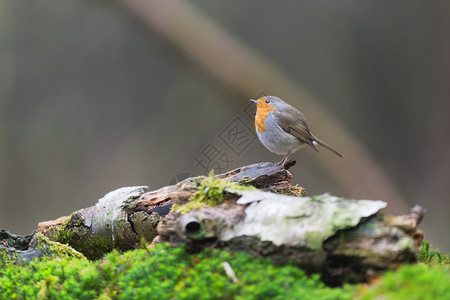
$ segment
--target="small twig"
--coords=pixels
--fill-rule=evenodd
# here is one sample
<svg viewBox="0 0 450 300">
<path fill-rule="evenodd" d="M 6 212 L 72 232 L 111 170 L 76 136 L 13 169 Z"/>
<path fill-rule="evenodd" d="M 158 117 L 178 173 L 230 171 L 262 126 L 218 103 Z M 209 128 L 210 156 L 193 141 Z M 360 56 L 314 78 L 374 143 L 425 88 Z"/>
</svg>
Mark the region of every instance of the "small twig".
<svg viewBox="0 0 450 300">
<path fill-rule="evenodd" d="M 235 273 L 231 266 L 228 262 L 222 262 L 222 265 L 224 269 L 227 276 L 233 279 L 233 283 L 238 283 L 238 278 L 237 278 Z"/>
</svg>

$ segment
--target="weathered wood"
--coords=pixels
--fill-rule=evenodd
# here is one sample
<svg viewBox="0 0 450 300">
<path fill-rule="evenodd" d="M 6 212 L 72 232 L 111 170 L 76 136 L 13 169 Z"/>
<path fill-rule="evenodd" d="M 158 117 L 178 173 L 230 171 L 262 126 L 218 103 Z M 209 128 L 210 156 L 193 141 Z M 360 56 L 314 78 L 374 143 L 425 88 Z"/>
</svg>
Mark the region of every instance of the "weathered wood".
<svg viewBox="0 0 450 300">
<path fill-rule="evenodd" d="M 243 192 L 233 191 L 241 196 L 234 206 L 229 204 L 212 207 L 206 207 L 181 215 L 173 211 L 159 223 L 158 230 L 160 234 L 158 242 L 170 242 L 175 245 L 183 243 L 193 251 L 212 245 L 217 247 L 250 252 L 255 255 L 271 257 L 275 263 L 284 264 L 290 262 L 309 272 L 321 273 L 324 280 L 330 284 L 340 284 L 344 282 L 360 282 L 366 280 L 369 275 L 377 271 L 396 268 L 401 264 L 417 261 L 417 249 L 414 245 L 421 242 L 421 238 L 416 236 L 417 222 L 406 232 L 392 223 L 392 217 L 378 212 L 387 204 L 379 201 L 345 199 L 325 194 L 320 196 L 299 198 L 266 192 L 254 191 Z M 398 219 L 411 219 L 411 215 L 396 217 Z"/>
<path fill-rule="evenodd" d="M 148 243 L 169 242 L 174 245 L 185 244 L 192 252 L 207 247 L 216 247 L 249 252 L 257 256 L 271 257 L 274 262 L 282 264 L 290 262 L 310 272 L 319 272 L 329 284 L 364 281 L 373 272 L 396 268 L 399 264 L 417 261 L 417 247 L 424 235 L 416 228 L 424 213 L 420 207 L 415 207 L 409 216 L 391 216 L 379 212 L 387 204 L 379 201 L 345 199 L 325 194 L 312 197 L 297 197 L 305 194 L 304 188 L 291 186 L 292 175 L 285 168 L 273 163 L 260 163 L 239 168 L 219 175 L 212 181 L 203 176 L 189 178 L 174 185 L 151 191 L 146 187 L 130 187 L 117 190 L 106 195 L 94 206 L 74 212 L 63 224 L 55 221 L 56 227 L 41 223 L 39 227 L 50 238 L 70 245 L 92 259 L 96 259 L 113 249 L 126 250 L 138 247 L 143 237 Z M 199 199 L 209 198 L 208 189 L 220 194 L 215 206 L 198 206 L 190 211 L 183 209 Z M 204 184 L 221 183 L 225 180 L 258 188 L 252 191 L 238 190 L 228 183 L 224 189 Z M 296 161 L 290 161 L 284 167 L 292 166 Z"/>
<path fill-rule="evenodd" d="M 304 194 L 304 190 L 302 188 L 298 188 L 291 185 L 291 181 L 292 177 L 291 173 L 287 171 L 290 167 L 294 166 L 296 162 L 295 160 L 290 160 L 285 163 L 284 167 L 280 165 L 271 162 L 254 164 L 247 166 L 241 167 L 226 173 L 216 176 L 219 178 L 242 184 L 251 185 L 259 189 L 262 189 L 276 191 L 292 192 L 298 195 Z"/>
<path fill-rule="evenodd" d="M 48 230 L 50 227 L 62 225 L 63 223 L 69 219 L 69 216 L 64 216 L 54 220 L 53 220 L 41 222 L 38 225 L 38 229 L 41 233 L 45 234 Z"/>
<path fill-rule="evenodd" d="M 283 167 L 271 162 L 261 163 L 254 164 L 242 167 L 236 169 L 216 176 L 218 178 L 227 180 L 241 184 L 250 185 L 260 189 L 270 190 L 279 192 L 281 191 L 300 196 L 305 195 L 305 190 L 300 187 L 291 186 L 292 175 L 287 169 L 295 164 L 295 160 L 289 160 Z M 197 190 L 195 179 L 201 177 L 193 177 L 184 180 L 175 185 L 164 187 L 157 190 L 144 193 L 134 201 L 134 203 L 129 212 L 137 211 L 158 212 L 161 216 L 168 214 L 171 206 L 175 203 L 182 203 L 188 200 Z"/>
<path fill-rule="evenodd" d="M 51 239 L 58 242 L 67 244 L 81 252 L 90 259 L 98 259 L 113 249 L 117 249 L 123 251 L 133 249 L 139 246 L 141 238 L 151 241 L 156 235 L 156 226 L 160 220 L 160 216 L 156 213 L 149 213 L 136 211 L 132 213 L 127 212 L 133 205 L 134 200 L 147 191 L 147 186 L 139 186 L 137 187 L 124 187 L 109 193 L 99 200 L 96 205 L 72 213 L 63 224 L 51 227 L 46 230 L 45 235 Z"/>
<path fill-rule="evenodd" d="M 89 259 L 97 259 L 113 249 L 128 250 L 139 246 L 142 238 L 150 242 L 158 235 L 156 227 L 162 217 L 166 216 L 174 203 L 186 203 L 191 196 L 198 190 L 198 181 L 205 177 L 199 176 L 184 180 L 174 185 L 168 186 L 152 191 L 148 191 L 148 187 L 130 187 L 122 188 L 107 194 L 94 206 L 76 211 L 67 217 L 62 217 L 56 220 L 39 223 L 38 227 L 40 231 L 53 240 L 68 244 L 86 255 Z M 216 176 L 218 178 L 266 189 L 294 194 L 304 194 L 304 189 L 289 185 L 292 175 L 284 168 L 273 163 L 260 163 L 239 168 Z M 289 167 L 295 164 L 295 161 L 290 161 L 284 166 Z"/>
</svg>

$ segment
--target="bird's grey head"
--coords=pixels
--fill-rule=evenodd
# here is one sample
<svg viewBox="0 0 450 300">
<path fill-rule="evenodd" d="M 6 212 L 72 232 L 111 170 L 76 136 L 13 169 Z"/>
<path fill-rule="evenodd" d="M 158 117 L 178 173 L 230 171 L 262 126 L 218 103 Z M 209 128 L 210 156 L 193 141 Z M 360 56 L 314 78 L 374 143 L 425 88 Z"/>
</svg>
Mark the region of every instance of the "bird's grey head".
<svg viewBox="0 0 450 300">
<path fill-rule="evenodd" d="M 251 99 L 251 101 L 256 103 L 257 105 L 258 103 L 258 107 L 268 107 L 272 106 L 276 108 L 274 109 L 279 109 L 287 105 L 284 101 L 279 98 L 275 96 L 265 96 L 255 100 Z"/>
</svg>

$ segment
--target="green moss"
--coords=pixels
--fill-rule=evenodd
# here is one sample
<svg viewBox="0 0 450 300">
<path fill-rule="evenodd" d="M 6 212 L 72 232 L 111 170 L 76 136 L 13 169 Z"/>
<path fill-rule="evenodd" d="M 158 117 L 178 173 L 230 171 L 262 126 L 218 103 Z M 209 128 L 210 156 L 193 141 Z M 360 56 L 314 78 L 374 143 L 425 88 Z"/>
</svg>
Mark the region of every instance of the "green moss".
<svg viewBox="0 0 450 300">
<path fill-rule="evenodd" d="M 72 217 L 73 216 L 71 216 L 60 225 L 56 226 L 56 232 L 54 235 L 53 239 L 58 242 L 64 244 L 66 244 L 70 242 L 75 234 L 73 229 L 70 224 L 73 222 Z M 81 222 L 81 220 L 77 220 L 79 221 L 75 221 L 75 225 L 77 222 Z"/>
<path fill-rule="evenodd" d="M 431 250 L 431 248 L 429 242 L 425 241 L 422 241 L 421 249 L 419 257 L 419 261 L 426 264 L 450 264 L 450 260 L 448 256 L 449 255 L 443 254 L 439 253 L 441 252 L 435 250 Z"/>
<path fill-rule="evenodd" d="M 290 190 L 272 191 L 273 192 L 278 193 L 284 195 L 300 197 L 302 197 L 306 196 L 306 191 L 305 189 L 301 187 L 291 186 Z"/>
<path fill-rule="evenodd" d="M 93 260 L 100 259 L 106 253 L 110 252 L 114 247 L 112 241 L 103 239 L 98 235 L 93 236 L 91 230 L 83 225 L 83 221 L 75 214 L 74 214 L 62 224 L 54 227 L 49 230 L 51 239 L 62 244 L 67 244 L 85 255 L 88 259 Z"/>
<path fill-rule="evenodd" d="M 18 263 L 22 260 L 25 265 L 26 261 L 20 257 L 17 253 L 12 252 L 8 252 L 8 249 L 4 248 L 0 248 L 0 269 L 2 269 L 5 267 L 14 263 Z M 1 275 L 1 270 L 0 273 Z"/>
<path fill-rule="evenodd" d="M 45 256 L 60 259 L 69 259 L 71 258 L 86 259 L 83 255 L 67 245 L 54 242 L 50 240 L 42 234 L 38 232 L 32 240 L 29 248 L 24 251 L 14 251 L 15 249 L 0 248 L 0 275 L 3 268 L 10 265 L 19 266 L 25 265 L 35 258 Z"/>
<path fill-rule="evenodd" d="M 293 196 L 303 197 L 306 196 L 306 189 L 302 187 L 292 186 L 291 189 L 290 194 Z"/>
<path fill-rule="evenodd" d="M 187 203 L 175 203 L 172 209 L 183 214 L 188 212 L 194 209 L 198 209 L 204 206 L 215 206 L 223 203 L 227 199 L 226 195 L 223 191 L 227 188 L 238 190 L 258 190 L 251 186 L 246 186 L 235 183 L 225 180 L 214 177 L 212 171 L 208 177 L 199 177 L 195 179 L 194 183 L 197 190 L 189 199 Z"/>
<path fill-rule="evenodd" d="M 324 285 L 318 275 L 307 276 L 303 271 L 292 266 L 274 266 L 269 259 L 255 258 L 249 254 L 207 249 L 199 254 L 190 255 L 182 248 L 172 248 L 166 244 L 157 244 L 154 248 L 129 251 L 122 254 L 114 251 L 107 255 L 102 260 L 90 262 L 84 259 L 72 259 L 33 261 L 28 265 L 20 267 L 11 266 L 3 268 L 0 278 L 0 299 L 331 299 L 450 299 L 450 274 L 447 266 L 434 264 L 430 265 L 419 264 L 403 266 L 398 270 L 387 273 L 369 285 L 346 285 L 340 288 L 331 288 Z M 238 282 L 234 283 L 226 274 L 222 262 L 228 262 L 235 272 Z"/>
<path fill-rule="evenodd" d="M 85 249 L 83 253 L 89 253 L 89 257 L 92 259 L 98 259 L 104 255 L 105 253 L 109 253 L 113 250 L 113 246 L 110 241 L 105 241 L 105 240 L 98 237 L 99 236 L 94 236 L 89 246 L 92 247 L 89 249 Z"/>
<path fill-rule="evenodd" d="M 60 259 L 67 259 L 71 258 L 86 259 L 85 256 L 74 249 L 65 244 L 60 244 L 62 243 L 52 241 L 40 233 L 36 233 L 37 245 L 35 249 L 44 251 L 42 253 L 49 253 L 52 257 L 56 257 Z"/>
<path fill-rule="evenodd" d="M 398 270 L 385 273 L 381 278 L 370 285 L 361 285 L 357 293 L 358 299 L 391 299 L 395 300 L 400 299 L 416 300 L 428 299 L 433 300 L 446 299 L 450 299 L 450 270 L 448 266 L 449 262 L 448 256 L 431 249 L 430 245 L 427 241 L 423 241 L 419 258 L 420 264 L 409 265 L 403 266 Z"/>
<path fill-rule="evenodd" d="M 51 291 L 55 288 L 59 278 L 57 276 L 49 275 L 43 279 L 38 283 L 39 289 L 37 296 L 38 299 L 47 299 Z"/>
<path fill-rule="evenodd" d="M 435 265 L 431 266 L 420 264 L 408 265 L 402 267 L 396 271 L 388 272 L 378 280 L 376 280 L 370 285 L 361 285 L 359 289 L 356 293 L 357 299 L 362 299 L 366 300 L 373 299 L 399 300 L 403 299 L 408 300 L 422 300 L 426 299 L 435 300 L 446 300 L 450 299 L 450 274 L 449 269 L 444 266 Z"/>
<path fill-rule="evenodd" d="M 253 180 L 250 176 L 246 175 L 244 175 L 238 182 L 238 184 L 243 185 L 248 185 L 252 183 L 253 181 Z"/>
<path fill-rule="evenodd" d="M 102 261 L 92 262 L 75 259 L 60 261 L 35 261 L 23 268 L 7 268 L 0 280 L 0 299 L 7 299 L 156 299 L 319 299 L 351 299 L 353 289 L 349 286 L 339 289 L 328 288 L 320 280 L 319 276 L 307 277 L 304 272 L 292 266 L 276 267 L 267 259 L 257 259 L 247 254 L 213 250 L 207 250 L 197 255 L 190 255 L 182 248 L 172 248 L 167 245 L 160 244 L 149 250 L 142 249 L 128 252 L 121 255 L 115 251 L 109 254 Z M 236 284 L 226 275 L 222 263 L 229 262 L 239 280 Z"/>
</svg>

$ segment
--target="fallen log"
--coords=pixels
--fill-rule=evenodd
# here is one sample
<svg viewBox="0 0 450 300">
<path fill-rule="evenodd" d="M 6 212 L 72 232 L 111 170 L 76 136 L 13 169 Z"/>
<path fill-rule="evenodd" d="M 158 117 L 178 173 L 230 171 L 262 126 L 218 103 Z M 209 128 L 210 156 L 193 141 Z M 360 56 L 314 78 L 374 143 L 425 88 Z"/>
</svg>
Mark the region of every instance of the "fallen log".
<svg viewBox="0 0 450 300">
<path fill-rule="evenodd" d="M 106 195 L 94 206 L 74 212 L 71 216 L 50 223 L 40 223 L 39 230 L 52 240 L 70 245 L 90 259 L 97 259 L 113 249 L 126 250 L 140 247 L 142 238 L 149 243 L 168 242 L 175 246 L 183 243 L 191 251 L 198 251 L 205 247 L 214 247 L 249 252 L 256 256 L 271 257 L 275 263 L 284 264 L 289 262 L 309 272 L 321 273 L 324 280 L 330 284 L 340 284 L 344 282 L 361 282 L 375 272 L 395 268 L 401 264 L 415 262 L 422 234 L 416 227 L 425 213 L 422 208 L 416 206 L 409 215 L 395 217 L 380 212 L 387 204 L 381 201 L 345 199 L 327 194 L 304 198 L 305 189 L 291 185 L 292 176 L 287 169 L 273 163 L 261 163 L 243 167 L 216 176 L 188 178 L 174 185 L 151 191 L 146 186 L 121 188 Z M 296 162 L 291 160 L 284 166 L 288 168 Z"/>
<path fill-rule="evenodd" d="M 416 262 L 417 258 L 417 248 L 423 237 L 417 234 L 416 230 L 407 232 L 401 229 L 406 225 L 416 229 L 424 210 L 418 218 L 418 207 L 409 215 L 396 218 L 397 223 L 393 223 L 393 217 L 378 212 L 387 205 L 381 201 L 345 199 L 327 194 L 311 197 L 295 197 L 259 191 L 238 191 L 227 188 L 226 192 L 239 197 L 235 205 L 224 204 L 214 207 L 205 207 L 182 214 L 173 211 L 158 224 L 158 242 L 169 242 L 176 245 L 182 243 L 194 251 L 210 245 L 220 248 L 249 252 L 256 256 L 271 257 L 274 262 L 280 264 L 291 263 L 311 273 L 321 273 L 323 281 L 332 285 L 365 281 L 370 276 L 378 271 L 397 268 L 400 264 Z M 407 224 L 400 221 L 407 220 Z"/>
<path fill-rule="evenodd" d="M 38 226 L 39 230 L 52 240 L 69 245 L 86 255 L 90 259 L 98 259 L 113 249 L 124 251 L 139 247 L 142 239 L 151 242 L 158 234 L 156 228 L 161 219 L 169 213 L 171 208 L 174 203 L 182 204 L 187 202 L 192 195 L 196 193 L 204 176 L 200 176 L 183 180 L 177 184 L 161 188 L 154 191 L 148 191 L 148 187 L 144 186 L 121 188 L 106 195 L 94 206 L 76 211 L 69 217 L 62 217 L 54 221 L 41 222 Z M 295 187 L 290 184 L 292 176 L 286 169 L 295 164 L 295 161 L 289 161 L 284 168 L 273 163 L 260 163 L 239 168 L 223 174 L 217 175 L 216 178 L 232 182 L 237 184 L 254 186 L 263 189 L 295 195 L 305 195 L 304 188 Z"/>
<path fill-rule="evenodd" d="M 35 259 L 39 259 L 43 257 L 51 257 L 60 259 L 75 258 L 85 258 L 82 254 L 68 246 L 51 241 L 41 233 L 37 233 L 21 236 L 14 235 L 6 230 L 0 228 L 0 269 L 9 264 L 21 265 L 29 263 Z"/>
</svg>

